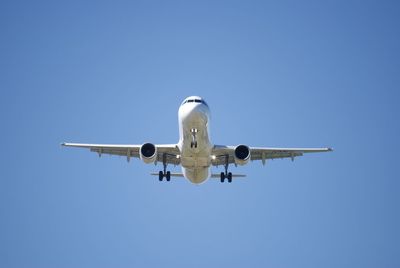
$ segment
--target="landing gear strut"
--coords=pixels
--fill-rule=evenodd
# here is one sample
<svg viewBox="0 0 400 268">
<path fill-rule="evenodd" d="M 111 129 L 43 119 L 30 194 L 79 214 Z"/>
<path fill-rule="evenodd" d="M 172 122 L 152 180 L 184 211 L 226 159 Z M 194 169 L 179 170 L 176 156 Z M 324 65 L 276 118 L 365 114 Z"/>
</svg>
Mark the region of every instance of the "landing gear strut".
<svg viewBox="0 0 400 268">
<path fill-rule="evenodd" d="M 170 181 L 171 177 L 171 175 L 170 171 L 166 171 L 167 167 L 166 156 L 165 152 L 163 155 L 163 171 L 159 171 L 159 181 L 162 181 L 164 177 L 165 177 L 167 181 Z"/>
<path fill-rule="evenodd" d="M 232 173 L 230 172 L 228 172 L 229 162 L 229 157 L 230 156 L 226 155 L 225 160 L 225 173 L 223 172 L 222 171 L 220 175 L 221 181 L 222 184 L 225 180 L 226 179 L 227 179 L 229 184 L 230 183 L 232 182 Z"/>
</svg>

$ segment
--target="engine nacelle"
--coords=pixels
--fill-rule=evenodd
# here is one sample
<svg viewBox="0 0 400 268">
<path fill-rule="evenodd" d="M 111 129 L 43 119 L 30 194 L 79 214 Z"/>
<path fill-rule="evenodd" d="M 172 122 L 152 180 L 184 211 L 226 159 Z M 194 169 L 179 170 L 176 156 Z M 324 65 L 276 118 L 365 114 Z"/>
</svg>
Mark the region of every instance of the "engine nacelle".
<svg viewBox="0 0 400 268">
<path fill-rule="evenodd" d="M 144 162 L 148 164 L 149 163 L 154 163 L 157 159 L 157 149 L 155 145 L 151 143 L 146 143 L 141 146 L 139 151 L 140 155 L 140 159 Z"/>
<path fill-rule="evenodd" d="M 250 159 L 251 156 L 249 147 L 245 145 L 239 145 L 234 149 L 235 164 L 240 165 L 244 165 L 248 163 Z"/>
</svg>

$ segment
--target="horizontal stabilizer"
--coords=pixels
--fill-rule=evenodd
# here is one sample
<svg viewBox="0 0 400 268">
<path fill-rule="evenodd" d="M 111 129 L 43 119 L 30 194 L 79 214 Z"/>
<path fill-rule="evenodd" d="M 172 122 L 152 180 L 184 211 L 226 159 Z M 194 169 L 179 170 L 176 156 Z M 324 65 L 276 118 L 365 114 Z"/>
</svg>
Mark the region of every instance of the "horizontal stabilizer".
<svg viewBox="0 0 400 268">
<path fill-rule="evenodd" d="M 232 174 L 232 178 L 246 177 L 246 175 L 242 174 Z M 212 173 L 211 178 L 221 178 L 221 175 L 219 174 L 213 174 Z"/>
<path fill-rule="evenodd" d="M 170 173 L 170 176 L 173 177 L 183 177 L 185 176 L 181 173 Z M 159 173 L 151 173 L 151 175 L 155 176 L 159 176 Z"/>
<path fill-rule="evenodd" d="M 171 177 L 184 177 L 183 173 L 170 173 Z M 232 178 L 236 178 L 245 177 L 247 176 L 243 174 L 232 174 Z M 212 173 L 211 178 L 219 178 L 222 176 L 219 174 L 213 174 Z M 159 176 L 159 173 L 149 173 L 153 176 Z"/>
</svg>

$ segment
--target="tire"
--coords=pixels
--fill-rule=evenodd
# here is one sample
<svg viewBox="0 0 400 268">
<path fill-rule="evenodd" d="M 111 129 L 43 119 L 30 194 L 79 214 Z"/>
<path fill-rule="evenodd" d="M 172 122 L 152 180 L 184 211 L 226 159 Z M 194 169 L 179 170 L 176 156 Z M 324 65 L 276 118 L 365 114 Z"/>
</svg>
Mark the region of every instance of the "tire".
<svg viewBox="0 0 400 268">
<path fill-rule="evenodd" d="M 223 171 L 222 173 L 221 171 L 220 178 L 221 183 L 223 183 L 225 179 L 225 175 Z"/>
<path fill-rule="evenodd" d="M 169 182 L 171 178 L 171 174 L 170 171 L 167 171 L 166 176 L 166 180 Z"/>
<path fill-rule="evenodd" d="M 232 181 L 232 174 L 230 171 L 228 174 L 228 182 L 231 183 Z"/>
<path fill-rule="evenodd" d="M 164 176 L 163 172 L 161 171 L 159 171 L 159 181 L 162 181 Z"/>
</svg>

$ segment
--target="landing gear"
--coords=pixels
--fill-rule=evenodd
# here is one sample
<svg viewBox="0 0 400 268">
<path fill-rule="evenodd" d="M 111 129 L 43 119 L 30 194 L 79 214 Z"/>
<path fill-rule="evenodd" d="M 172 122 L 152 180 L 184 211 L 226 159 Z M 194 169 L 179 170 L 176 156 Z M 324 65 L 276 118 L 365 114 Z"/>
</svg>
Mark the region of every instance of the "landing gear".
<svg viewBox="0 0 400 268">
<path fill-rule="evenodd" d="M 192 135 L 191 148 L 197 148 L 197 142 L 196 135 L 198 131 L 196 128 L 191 129 L 190 131 Z"/>
<path fill-rule="evenodd" d="M 233 173 L 229 172 L 227 174 L 223 172 L 221 172 L 221 178 L 220 180 L 222 184 L 225 180 L 226 178 L 229 184 L 230 183 L 232 182 L 232 174 Z"/>
<path fill-rule="evenodd" d="M 227 154 L 226 158 L 225 169 L 225 173 L 223 172 L 221 172 L 220 176 L 220 180 L 222 184 L 225 180 L 226 179 L 227 179 L 229 184 L 230 183 L 232 182 L 232 173 L 230 172 L 228 172 L 229 161 L 229 157 Z"/>
<path fill-rule="evenodd" d="M 167 181 L 169 182 L 171 178 L 171 174 L 170 171 L 167 171 L 164 175 L 164 172 L 163 171 L 159 171 L 159 181 L 162 181 L 165 176 L 166 180 Z"/>
<path fill-rule="evenodd" d="M 171 174 L 170 171 L 166 171 L 167 166 L 166 159 L 166 154 L 163 154 L 163 171 L 159 171 L 159 181 L 162 181 L 165 176 L 166 180 L 167 181 L 169 182 L 171 178 Z"/>
<path fill-rule="evenodd" d="M 197 141 L 195 141 L 193 142 L 192 140 L 191 144 L 191 148 L 197 148 Z"/>
</svg>

